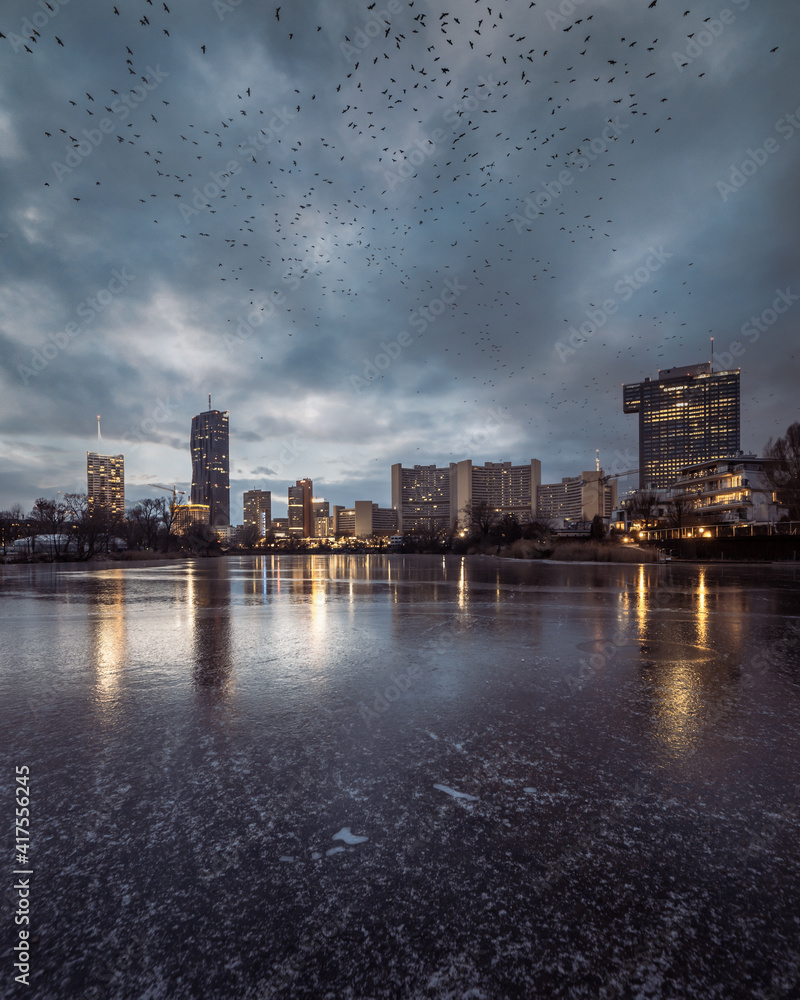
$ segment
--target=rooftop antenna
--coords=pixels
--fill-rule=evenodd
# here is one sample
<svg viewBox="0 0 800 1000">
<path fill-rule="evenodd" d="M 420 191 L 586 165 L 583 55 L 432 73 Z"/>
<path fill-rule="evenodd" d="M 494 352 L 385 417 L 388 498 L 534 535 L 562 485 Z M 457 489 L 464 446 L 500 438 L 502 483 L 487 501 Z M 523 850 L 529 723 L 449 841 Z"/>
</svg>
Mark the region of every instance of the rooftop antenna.
<svg viewBox="0 0 800 1000">
<path fill-rule="evenodd" d="M 211 401 L 211 395 L 209 392 L 208 397 L 208 404 L 209 412 L 212 408 Z"/>
<path fill-rule="evenodd" d="M 711 342 L 711 375 L 714 371 L 714 338 L 713 336 L 710 338 Z"/>
<path fill-rule="evenodd" d="M 596 471 L 600 471 L 599 450 L 600 449 L 596 449 Z"/>
<path fill-rule="evenodd" d="M 101 443 L 102 439 L 101 435 L 100 424 L 101 415 L 97 415 L 96 420 L 97 418 L 97 437 L 98 443 Z"/>
</svg>

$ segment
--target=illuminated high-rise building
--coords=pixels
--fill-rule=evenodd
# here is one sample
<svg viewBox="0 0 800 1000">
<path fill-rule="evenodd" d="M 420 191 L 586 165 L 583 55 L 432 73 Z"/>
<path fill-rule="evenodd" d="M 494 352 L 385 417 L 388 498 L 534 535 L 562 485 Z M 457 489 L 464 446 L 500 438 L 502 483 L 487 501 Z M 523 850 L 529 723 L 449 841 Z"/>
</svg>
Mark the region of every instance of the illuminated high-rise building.
<svg viewBox="0 0 800 1000">
<path fill-rule="evenodd" d="M 541 481 L 541 462 L 533 458 L 529 463 L 516 466 L 508 462 L 486 462 L 482 465 L 473 465 L 472 460 L 463 460 L 457 463 L 451 463 L 450 510 L 451 521 L 458 519 L 463 526 L 469 521 L 464 509 L 483 502 L 500 515 L 513 515 L 521 522 L 531 521 L 536 515 L 538 487 Z"/>
<path fill-rule="evenodd" d="M 399 462 L 391 467 L 391 486 L 392 506 L 398 513 L 398 529 L 404 533 L 422 530 L 428 531 L 447 530 L 451 527 L 451 468 L 438 468 L 433 465 L 426 466 L 416 465 L 412 468 L 403 468 Z"/>
<path fill-rule="evenodd" d="M 229 445 L 229 412 L 210 409 L 211 396 L 209 396 L 209 410 L 193 417 L 191 427 L 192 482 L 191 491 L 191 503 L 196 504 L 207 504 L 210 509 L 210 523 L 212 527 L 230 524 Z"/>
<path fill-rule="evenodd" d="M 87 452 L 87 496 L 90 510 L 104 511 L 116 518 L 124 517 L 125 507 L 124 476 L 124 458 L 123 454 L 113 455 L 104 455 L 94 452 Z"/>
<path fill-rule="evenodd" d="M 290 534 L 307 538 L 313 536 L 314 527 L 313 518 L 313 484 L 311 479 L 302 479 L 297 481 L 295 486 L 288 489 L 288 521 Z"/>
<path fill-rule="evenodd" d="M 255 528 L 262 537 L 269 531 L 271 522 L 271 491 L 255 489 L 243 492 L 243 526 Z"/>
<path fill-rule="evenodd" d="M 639 414 L 639 489 L 659 489 L 674 483 L 682 469 L 708 461 L 735 456 L 740 449 L 740 370 L 713 372 L 709 362 L 695 365 L 659 370 L 658 379 L 623 385 L 623 412 Z"/>
</svg>

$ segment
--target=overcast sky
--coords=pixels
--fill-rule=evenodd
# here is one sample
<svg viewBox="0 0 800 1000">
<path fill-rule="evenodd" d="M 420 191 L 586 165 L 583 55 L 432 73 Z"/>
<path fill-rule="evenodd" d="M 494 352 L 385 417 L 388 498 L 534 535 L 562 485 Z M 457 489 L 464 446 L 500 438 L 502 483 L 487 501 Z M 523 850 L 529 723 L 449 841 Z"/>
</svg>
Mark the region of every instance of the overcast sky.
<svg viewBox="0 0 800 1000">
<path fill-rule="evenodd" d="M 0 508 L 65 491 L 85 491 L 85 451 L 125 453 L 127 500 L 156 494 L 147 483 L 190 484 L 190 418 L 212 405 L 230 412 L 232 521 L 240 521 L 242 489 L 271 488 L 279 515 L 289 482 L 311 476 L 315 495 L 349 505 L 358 498 L 390 503 L 390 464 L 541 460 L 546 483 L 594 467 L 596 448 L 607 472 L 636 467 L 637 417 L 623 415 L 621 384 L 656 376 L 659 368 L 707 361 L 714 335 L 717 367 L 741 367 L 743 449 L 759 452 L 798 415 L 798 160 L 800 156 L 799 5 L 782 0 L 687 0 L 689 11 L 665 0 L 493 1 L 307 0 L 274 6 L 246 0 L 48 0 L 5 0 L 0 17 L 0 213 L 2 380 Z"/>
</svg>

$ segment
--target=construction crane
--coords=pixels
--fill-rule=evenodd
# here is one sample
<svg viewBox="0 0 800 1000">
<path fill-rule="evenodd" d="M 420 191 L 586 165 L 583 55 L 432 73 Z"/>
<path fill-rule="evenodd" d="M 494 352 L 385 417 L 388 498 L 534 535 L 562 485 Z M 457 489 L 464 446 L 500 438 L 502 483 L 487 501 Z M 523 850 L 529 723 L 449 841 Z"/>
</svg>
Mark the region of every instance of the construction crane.
<svg viewBox="0 0 800 1000">
<path fill-rule="evenodd" d="M 176 484 L 171 488 L 162 486 L 159 484 L 147 484 L 150 486 L 164 490 L 173 494 L 172 509 L 173 509 L 180 504 L 177 499 L 178 495 L 185 496 L 187 491 L 178 491 Z"/>
</svg>

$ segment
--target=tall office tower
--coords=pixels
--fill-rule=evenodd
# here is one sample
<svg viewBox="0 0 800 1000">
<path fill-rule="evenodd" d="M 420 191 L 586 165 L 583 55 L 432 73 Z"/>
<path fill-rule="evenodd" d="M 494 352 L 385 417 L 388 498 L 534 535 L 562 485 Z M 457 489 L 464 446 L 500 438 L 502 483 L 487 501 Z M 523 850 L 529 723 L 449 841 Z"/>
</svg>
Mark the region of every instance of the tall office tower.
<svg viewBox="0 0 800 1000">
<path fill-rule="evenodd" d="M 448 530 L 452 526 L 450 505 L 451 487 L 451 468 L 438 468 L 433 465 L 427 466 L 416 465 L 412 468 L 403 468 L 399 462 L 391 467 L 392 506 L 398 513 L 398 530 L 402 533 L 408 533 L 416 529 L 433 530 L 443 529 Z"/>
<path fill-rule="evenodd" d="M 302 479 L 297 481 L 295 486 L 288 489 L 288 514 L 289 530 L 291 534 L 297 535 L 307 538 L 313 536 L 314 525 L 313 520 L 313 484 L 311 479 Z"/>
<path fill-rule="evenodd" d="M 451 463 L 450 508 L 451 521 L 457 518 L 462 525 L 465 521 L 464 509 L 476 503 L 484 502 L 501 514 L 512 514 L 522 521 L 529 521 L 535 518 L 537 506 L 537 490 L 541 480 L 541 462 L 533 458 L 527 465 L 514 466 L 509 462 L 487 462 L 482 466 L 474 466 L 470 459 L 456 463 Z"/>
<path fill-rule="evenodd" d="M 105 511 L 115 517 L 123 517 L 125 512 L 124 471 L 124 458 L 123 454 L 113 455 L 103 455 L 93 452 L 87 452 L 87 491 L 88 503 L 91 510 Z"/>
<path fill-rule="evenodd" d="M 712 372 L 709 362 L 695 365 L 659 370 L 658 380 L 623 385 L 623 412 L 639 414 L 639 489 L 663 488 L 674 482 L 683 468 L 720 458 L 734 457 L 740 450 L 740 370 Z"/>
<path fill-rule="evenodd" d="M 245 527 L 255 528 L 263 537 L 269 529 L 271 521 L 271 491 L 254 489 L 243 493 L 243 523 Z"/>
<path fill-rule="evenodd" d="M 211 409 L 211 398 L 209 395 L 209 410 L 193 417 L 191 427 L 192 482 L 191 491 L 191 503 L 196 504 L 207 504 L 210 509 L 210 523 L 212 527 L 230 525 L 229 444 L 229 413 Z"/>
</svg>

